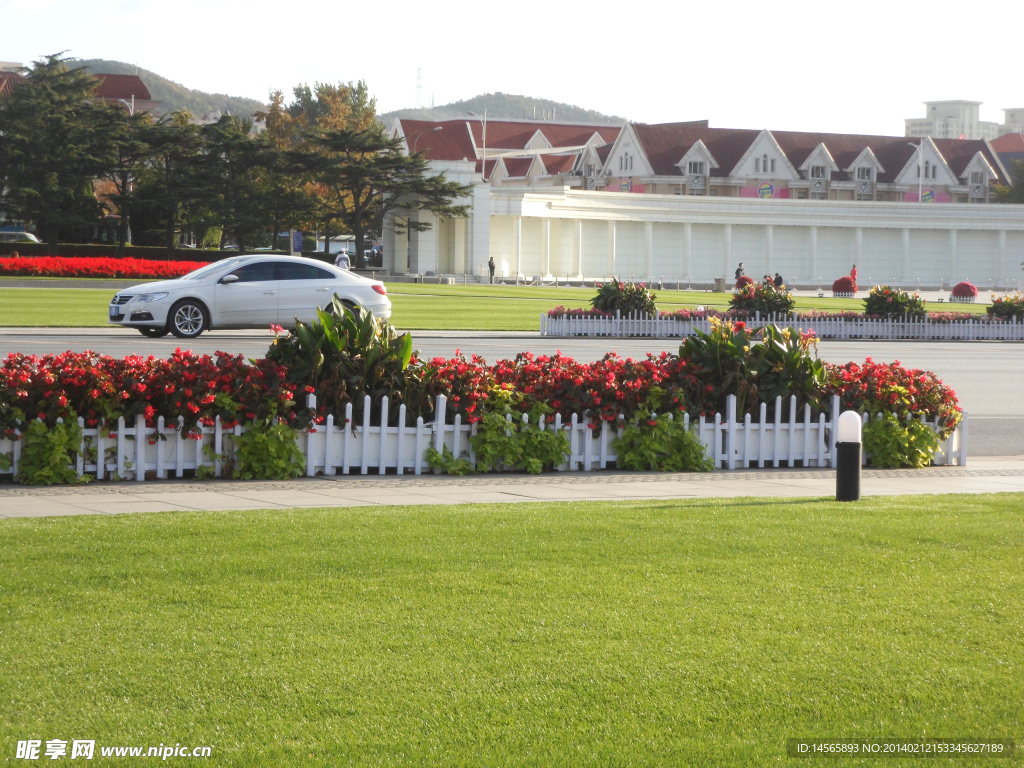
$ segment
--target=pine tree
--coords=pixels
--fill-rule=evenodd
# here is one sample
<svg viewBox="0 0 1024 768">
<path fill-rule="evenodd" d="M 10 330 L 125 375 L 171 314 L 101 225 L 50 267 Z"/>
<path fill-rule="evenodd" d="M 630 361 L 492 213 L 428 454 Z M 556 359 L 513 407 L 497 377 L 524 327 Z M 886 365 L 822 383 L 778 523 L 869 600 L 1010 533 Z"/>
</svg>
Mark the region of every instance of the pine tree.
<svg viewBox="0 0 1024 768">
<path fill-rule="evenodd" d="M 110 148 L 105 133 L 98 129 L 105 107 L 92 97 L 96 82 L 83 68 L 70 69 L 61 54 L 54 54 L 34 63 L 26 72 L 27 78 L 16 85 L 8 97 L 0 102 L 0 167 L 5 168 L 5 206 L 9 215 L 34 224 L 42 238 L 55 249 L 59 241 L 96 224 L 103 211 L 95 195 L 94 180 L 105 174 L 110 165 Z"/>
</svg>

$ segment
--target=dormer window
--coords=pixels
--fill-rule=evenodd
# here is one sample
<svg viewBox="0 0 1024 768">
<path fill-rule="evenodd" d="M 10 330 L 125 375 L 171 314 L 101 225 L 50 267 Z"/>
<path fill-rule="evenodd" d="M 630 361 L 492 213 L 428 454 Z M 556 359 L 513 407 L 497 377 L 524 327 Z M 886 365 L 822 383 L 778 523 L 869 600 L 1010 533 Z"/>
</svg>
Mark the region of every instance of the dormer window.
<svg viewBox="0 0 1024 768">
<path fill-rule="evenodd" d="M 827 178 L 826 173 L 826 166 L 820 165 L 816 165 L 811 167 L 811 179 L 823 179 Z"/>
<path fill-rule="evenodd" d="M 869 167 L 858 167 L 857 170 L 857 179 L 863 181 L 870 181 L 872 178 L 872 169 Z"/>
<path fill-rule="evenodd" d="M 975 171 L 970 173 L 970 183 L 973 185 L 980 185 L 986 183 L 986 174 L 983 172 L 979 172 Z"/>
<path fill-rule="evenodd" d="M 705 162 L 701 161 L 688 161 L 688 173 L 691 175 L 705 175 Z"/>
</svg>

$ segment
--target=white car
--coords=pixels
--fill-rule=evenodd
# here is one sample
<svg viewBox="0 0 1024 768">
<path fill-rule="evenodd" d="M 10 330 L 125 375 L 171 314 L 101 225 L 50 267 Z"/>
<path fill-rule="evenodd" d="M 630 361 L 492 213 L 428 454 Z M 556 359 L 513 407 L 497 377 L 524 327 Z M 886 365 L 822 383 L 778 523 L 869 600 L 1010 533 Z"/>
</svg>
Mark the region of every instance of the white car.
<svg viewBox="0 0 1024 768">
<path fill-rule="evenodd" d="M 335 294 L 348 307 L 362 306 L 382 321 L 391 317 L 391 306 L 384 284 L 313 259 L 284 256 L 235 256 L 206 265 L 178 279 L 147 283 L 116 293 L 109 306 L 109 323 L 138 329 L 144 335 L 157 338 L 171 333 L 180 338 L 194 338 L 209 329 L 266 328 L 273 324 L 294 328 L 296 318 L 308 323 L 316 318 L 316 310 L 328 306 Z"/>
</svg>

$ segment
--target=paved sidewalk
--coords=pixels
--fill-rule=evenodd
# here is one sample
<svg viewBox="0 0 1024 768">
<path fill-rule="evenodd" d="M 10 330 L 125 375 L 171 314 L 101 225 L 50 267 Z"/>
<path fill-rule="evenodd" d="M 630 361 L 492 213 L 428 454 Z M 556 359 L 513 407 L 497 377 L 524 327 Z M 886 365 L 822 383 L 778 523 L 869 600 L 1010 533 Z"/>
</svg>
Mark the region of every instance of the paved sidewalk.
<svg viewBox="0 0 1024 768">
<path fill-rule="evenodd" d="M 729 497 L 818 497 L 835 495 L 835 472 L 827 469 L 766 469 L 711 472 L 706 474 L 605 472 L 554 473 L 535 477 L 519 475 L 495 475 L 470 477 L 353 475 L 278 481 L 175 481 L 102 483 L 76 487 L 30 488 L 12 485 L 0 486 L 0 518 L 144 512 L 447 504 Z M 901 495 L 963 493 L 1024 492 L 1024 456 L 971 458 L 968 467 L 940 467 L 917 470 L 868 470 L 863 473 L 862 488 L 865 495 Z"/>
</svg>

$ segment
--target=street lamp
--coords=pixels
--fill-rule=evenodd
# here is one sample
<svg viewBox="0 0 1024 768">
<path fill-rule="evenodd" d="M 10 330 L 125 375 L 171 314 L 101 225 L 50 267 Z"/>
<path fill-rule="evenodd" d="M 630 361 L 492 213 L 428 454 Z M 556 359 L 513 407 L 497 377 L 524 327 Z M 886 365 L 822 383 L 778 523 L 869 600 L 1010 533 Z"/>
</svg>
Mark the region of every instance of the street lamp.
<svg viewBox="0 0 1024 768">
<path fill-rule="evenodd" d="M 443 129 L 443 126 L 438 126 L 428 131 L 423 131 L 416 135 L 414 139 L 412 154 L 416 154 L 416 148 L 418 144 L 418 140 L 423 134 L 439 131 Z"/>
<path fill-rule="evenodd" d="M 486 138 L 487 116 L 487 110 L 485 109 L 481 120 L 482 124 L 482 174 L 484 181 L 487 181 L 486 170 Z M 480 118 L 480 116 L 470 111 L 468 115 Z"/>
<path fill-rule="evenodd" d="M 124 104 L 128 108 L 130 116 L 134 116 L 134 108 L 135 110 L 134 103 L 135 99 L 134 94 L 131 97 L 131 101 L 130 103 L 124 99 L 119 99 L 120 102 Z"/>
<path fill-rule="evenodd" d="M 923 148 L 924 140 L 922 137 L 920 144 L 915 144 L 908 142 L 908 145 L 913 147 L 917 150 L 918 158 L 918 171 L 919 189 L 918 202 L 922 203 L 923 186 L 922 169 L 923 157 Z"/>
</svg>

